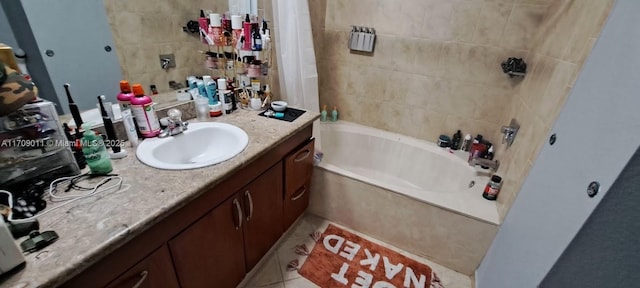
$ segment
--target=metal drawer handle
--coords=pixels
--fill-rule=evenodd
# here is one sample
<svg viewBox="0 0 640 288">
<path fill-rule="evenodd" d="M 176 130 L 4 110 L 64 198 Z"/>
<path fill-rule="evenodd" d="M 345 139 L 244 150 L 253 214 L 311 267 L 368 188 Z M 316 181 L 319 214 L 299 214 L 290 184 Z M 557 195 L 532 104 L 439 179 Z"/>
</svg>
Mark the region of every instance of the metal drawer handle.
<svg viewBox="0 0 640 288">
<path fill-rule="evenodd" d="M 251 221 L 249 220 L 252 218 L 253 212 L 253 204 L 252 197 L 249 190 L 245 191 L 245 196 L 249 201 L 249 212 L 246 218 L 247 221 Z"/>
<path fill-rule="evenodd" d="M 292 201 L 295 201 L 299 199 L 305 194 L 306 190 L 306 188 L 304 188 L 301 193 L 291 198 Z"/>
<path fill-rule="evenodd" d="M 148 275 L 148 271 L 147 270 L 143 270 L 139 275 L 140 278 L 132 288 L 138 288 L 143 284 L 146 279 Z"/>
<path fill-rule="evenodd" d="M 233 200 L 233 204 L 236 206 L 236 210 L 238 214 L 237 217 L 238 223 L 235 228 L 238 230 L 242 227 L 242 211 L 239 202 L 236 197 L 236 199 Z"/>
<path fill-rule="evenodd" d="M 300 157 L 296 157 L 294 160 L 294 162 L 300 162 L 304 160 L 309 157 L 309 156 L 311 153 L 312 152 L 308 149 L 304 150 L 306 151 L 302 151 L 297 154 L 299 155 L 304 152 L 307 152 L 303 155 L 305 156 Z"/>
</svg>

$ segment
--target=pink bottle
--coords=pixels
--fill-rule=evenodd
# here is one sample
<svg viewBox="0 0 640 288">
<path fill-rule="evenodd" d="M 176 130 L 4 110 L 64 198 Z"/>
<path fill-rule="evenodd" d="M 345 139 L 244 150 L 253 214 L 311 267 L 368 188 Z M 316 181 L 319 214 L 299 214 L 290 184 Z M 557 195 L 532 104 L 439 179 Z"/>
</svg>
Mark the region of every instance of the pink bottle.
<svg viewBox="0 0 640 288">
<path fill-rule="evenodd" d="M 243 44 L 242 50 L 248 51 L 252 51 L 252 39 L 251 35 L 252 29 L 252 23 L 251 25 L 249 14 L 246 14 L 245 22 L 243 24 L 244 43 Z"/>
<path fill-rule="evenodd" d="M 131 109 L 136 121 L 139 130 L 143 137 L 148 138 L 157 136 L 161 131 L 158 119 L 153 108 L 153 103 L 152 98 L 143 94 L 145 94 L 141 84 L 133 84 L 133 94 L 136 96 L 131 98 Z"/>
<path fill-rule="evenodd" d="M 219 14 L 210 14 L 209 17 L 210 21 L 209 32 L 210 36 L 212 39 L 215 46 L 223 46 L 222 35 L 222 28 L 221 15 Z"/>
<path fill-rule="evenodd" d="M 127 110 L 130 109 L 130 105 L 131 105 L 130 101 L 134 96 L 132 92 L 131 87 L 128 81 L 124 80 L 123 80 L 121 81 L 120 82 L 120 93 L 117 94 L 117 99 L 120 106 L 121 111 Z"/>
</svg>

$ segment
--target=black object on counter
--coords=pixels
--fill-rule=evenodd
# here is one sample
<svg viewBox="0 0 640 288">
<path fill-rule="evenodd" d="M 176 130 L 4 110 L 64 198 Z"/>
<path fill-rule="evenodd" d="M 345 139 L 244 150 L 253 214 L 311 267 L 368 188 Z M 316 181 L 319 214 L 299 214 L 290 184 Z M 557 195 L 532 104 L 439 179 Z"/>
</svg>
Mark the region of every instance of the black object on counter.
<svg viewBox="0 0 640 288">
<path fill-rule="evenodd" d="M 306 112 L 306 111 L 298 109 L 292 108 L 285 108 L 287 109 L 283 112 L 285 117 L 281 118 L 276 118 L 265 115 L 268 111 L 274 111 L 270 109 L 268 109 L 258 114 L 259 116 L 263 116 L 268 118 L 272 118 L 282 120 L 289 122 L 292 122 L 300 116 Z"/>
<path fill-rule="evenodd" d="M 462 137 L 462 135 L 461 130 L 457 130 L 457 131 L 453 136 L 451 142 L 451 149 L 454 150 L 459 150 L 461 145 Z"/>
<path fill-rule="evenodd" d="M 52 231 L 46 231 L 41 233 L 37 231 L 32 231 L 29 235 L 29 239 L 23 241 L 20 245 L 24 253 L 25 252 L 32 252 L 40 250 L 46 247 L 56 241 L 59 237 L 56 232 Z"/>
<path fill-rule="evenodd" d="M 69 88 L 70 88 L 70 84 L 66 83 L 65 82 L 64 87 L 68 100 L 69 108 L 76 125 L 76 126 L 79 130 L 83 123 L 80 113 L 80 112 L 71 95 Z"/>
<path fill-rule="evenodd" d="M 102 100 L 101 96 L 97 96 L 98 100 L 104 125 L 105 130 L 107 135 L 107 139 L 112 140 L 106 142 L 110 143 L 115 140 L 117 140 L 117 136 L 112 121 L 107 112 L 102 101 Z M 121 147 L 118 145 L 109 145 L 114 153 L 118 153 L 121 151 Z"/>
<path fill-rule="evenodd" d="M 39 230 L 39 223 L 37 219 L 34 219 L 34 220 L 26 222 L 18 223 L 7 222 L 7 226 L 12 235 L 14 239 L 18 239 L 24 236 L 25 236 L 29 235 L 31 231 L 35 231 Z"/>
</svg>

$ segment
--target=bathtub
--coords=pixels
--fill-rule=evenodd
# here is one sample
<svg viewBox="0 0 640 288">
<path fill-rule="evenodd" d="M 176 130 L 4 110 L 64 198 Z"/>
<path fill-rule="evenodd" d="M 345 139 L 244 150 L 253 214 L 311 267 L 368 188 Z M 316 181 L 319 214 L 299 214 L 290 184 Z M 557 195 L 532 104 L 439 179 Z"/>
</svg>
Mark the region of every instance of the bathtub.
<svg viewBox="0 0 640 288">
<path fill-rule="evenodd" d="M 439 263 L 469 275 L 476 269 L 494 237 L 499 223 L 499 218 L 495 202 L 484 199 L 481 194 L 490 176 L 487 170 L 471 167 L 466 161 L 469 154 L 459 151 L 454 153 L 438 147 L 433 143 L 344 121 L 326 122 L 320 124 L 320 146 L 324 156 L 314 172 L 311 197 L 310 212 L 368 234 L 398 247 L 432 259 Z"/>
</svg>

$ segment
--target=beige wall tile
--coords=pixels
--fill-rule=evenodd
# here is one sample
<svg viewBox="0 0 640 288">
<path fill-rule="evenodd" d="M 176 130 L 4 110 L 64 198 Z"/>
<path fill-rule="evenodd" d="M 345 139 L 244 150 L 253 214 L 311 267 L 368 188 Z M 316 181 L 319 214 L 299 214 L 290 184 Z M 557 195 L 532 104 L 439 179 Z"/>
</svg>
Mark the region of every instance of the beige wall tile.
<svg viewBox="0 0 640 288">
<path fill-rule="evenodd" d="M 443 45 L 439 67 L 440 76 L 447 79 L 464 81 L 478 83 L 485 83 L 488 79 L 488 71 L 495 69 L 500 69 L 495 67 L 499 61 L 494 53 L 495 49 L 487 46 L 480 46 L 465 44 L 454 42 L 446 42 Z"/>
<path fill-rule="evenodd" d="M 414 59 L 412 59 L 411 63 L 412 69 L 407 72 L 412 72 L 416 74 L 427 76 L 439 76 L 439 64 L 441 57 L 443 43 L 426 39 L 419 39 L 414 42 L 416 46 Z"/>
<path fill-rule="evenodd" d="M 547 7 L 546 5 L 541 5 L 515 4 L 512 11 L 503 35 L 503 44 L 510 48 L 525 50 L 531 48 L 536 30 L 541 24 L 544 18 Z"/>
<path fill-rule="evenodd" d="M 598 35 L 602 27 L 606 15 L 608 15 L 611 5 L 611 1 L 576 1 L 576 8 L 578 16 L 574 24 L 578 28 L 573 30 L 573 34 L 567 39 L 568 45 L 563 55 L 562 59 L 573 63 L 577 63 L 583 59 L 583 51 L 592 36 Z"/>
<path fill-rule="evenodd" d="M 480 0 L 459 0 L 454 2 L 451 24 L 452 28 L 451 32 L 452 34 L 450 39 L 455 41 L 466 42 L 471 42 L 478 23 L 484 2 Z"/>
<path fill-rule="evenodd" d="M 451 20 L 454 9 L 453 1 L 429 0 L 425 0 L 425 14 L 422 21 L 422 26 L 420 30 L 416 32 L 415 36 L 436 40 L 450 40 L 453 29 L 451 26 Z"/>
<path fill-rule="evenodd" d="M 551 78 L 544 94 L 539 95 L 539 100 L 534 103 L 532 108 L 538 117 L 542 119 L 545 126 L 551 126 L 555 121 L 569 94 L 571 81 L 577 65 L 571 63 L 558 60 L 554 60 L 554 65 L 549 73 Z"/>
<path fill-rule="evenodd" d="M 500 45 L 503 40 L 502 36 L 513 7 L 512 1 L 486 1 L 480 13 L 478 23 L 473 36 L 473 43 L 493 45 L 496 46 Z"/>
</svg>

